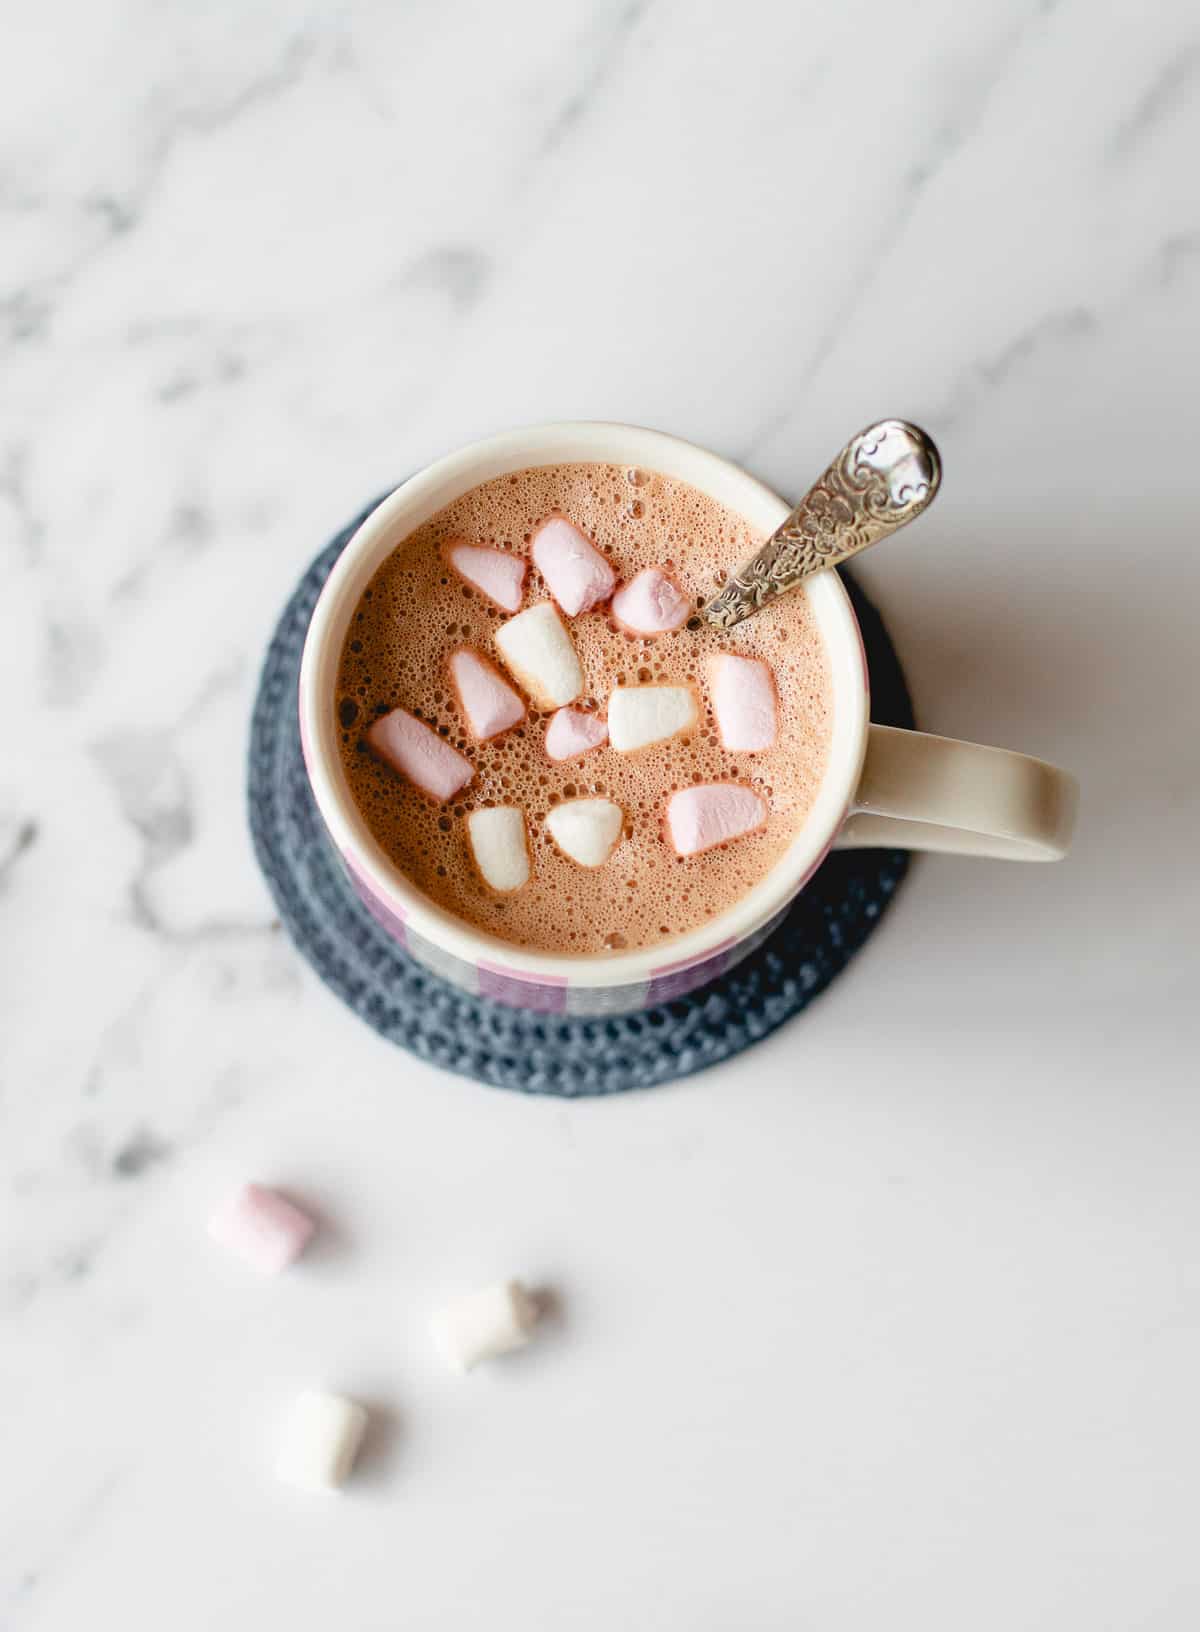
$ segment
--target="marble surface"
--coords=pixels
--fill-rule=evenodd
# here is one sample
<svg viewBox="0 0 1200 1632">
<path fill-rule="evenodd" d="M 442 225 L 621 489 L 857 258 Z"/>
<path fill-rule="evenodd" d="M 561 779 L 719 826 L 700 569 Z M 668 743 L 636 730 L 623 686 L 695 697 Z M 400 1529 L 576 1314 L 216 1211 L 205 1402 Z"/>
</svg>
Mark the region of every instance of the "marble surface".
<svg viewBox="0 0 1200 1632">
<path fill-rule="evenodd" d="M 1193 1628 L 1200 1614 L 1194 1486 L 1200 1435 L 1195 958 L 1197 866 L 1195 407 L 1200 266 L 1200 30 L 1179 0 L 793 5 L 760 3 L 205 5 L 45 0 L 9 22 L 0 74 L 0 640 L 8 700 L 0 778 L 3 1080 L 0 1117 L 0 1625 L 15 1632 L 268 1626 L 726 1629 Z M 902 648 L 927 727 L 1037 752 L 1079 772 L 1085 800 L 1075 855 L 1058 869 L 928 859 L 854 969 L 799 1023 L 707 1078 L 609 1104 L 534 1103 L 440 1076 L 382 1045 L 327 996 L 281 938 L 249 850 L 241 798 L 248 710 L 263 640 L 301 567 L 364 499 L 454 444 L 521 421 L 587 416 L 661 425 L 725 452 L 793 492 L 860 423 L 899 412 L 934 431 L 948 472 L 936 511 L 862 569 Z M 466 1383 L 438 1369 L 425 1318 L 443 1292 L 514 1272 L 555 1291 L 559 1312 L 535 1350 Z M 270 1477 L 277 1414 L 305 1384 L 342 1388 L 377 1408 L 361 1477 L 341 1498 L 303 1498 Z M 287 1185 L 325 1218 L 321 1247 L 280 1283 L 254 1281 L 202 1238 L 213 1201 L 246 1176 Z"/>
</svg>

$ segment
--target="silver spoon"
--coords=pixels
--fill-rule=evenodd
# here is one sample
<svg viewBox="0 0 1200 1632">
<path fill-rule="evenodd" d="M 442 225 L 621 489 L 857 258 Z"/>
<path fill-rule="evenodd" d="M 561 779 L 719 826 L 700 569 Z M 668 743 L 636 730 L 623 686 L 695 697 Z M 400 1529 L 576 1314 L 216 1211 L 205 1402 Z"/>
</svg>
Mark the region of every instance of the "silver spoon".
<svg viewBox="0 0 1200 1632">
<path fill-rule="evenodd" d="M 907 524 L 928 507 L 940 485 L 941 461 L 932 439 L 916 426 L 900 420 L 888 420 L 870 426 L 852 439 L 752 559 L 742 565 L 698 616 L 719 629 L 733 627 L 802 582 L 808 575 L 836 566 Z"/>
</svg>

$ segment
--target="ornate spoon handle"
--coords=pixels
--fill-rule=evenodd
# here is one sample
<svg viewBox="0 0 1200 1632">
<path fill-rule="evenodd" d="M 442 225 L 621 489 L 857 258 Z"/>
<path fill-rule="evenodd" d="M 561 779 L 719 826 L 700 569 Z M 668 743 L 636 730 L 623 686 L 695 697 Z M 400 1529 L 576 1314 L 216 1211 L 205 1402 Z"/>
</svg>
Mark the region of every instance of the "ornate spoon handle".
<svg viewBox="0 0 1200 1632">
<path fill-rule="evenodd" d="M 757 554 L 739 568 L 699 615 L 715 627 L 730 628 L 793 588 L 811 574 L 839 564 L 913 520 L 930 504 L 940 485 L 941 461 L 933 441 L 921 429 L 900 420 L 888 420 L 867 428 L 852 439 Z"/>
</svg>

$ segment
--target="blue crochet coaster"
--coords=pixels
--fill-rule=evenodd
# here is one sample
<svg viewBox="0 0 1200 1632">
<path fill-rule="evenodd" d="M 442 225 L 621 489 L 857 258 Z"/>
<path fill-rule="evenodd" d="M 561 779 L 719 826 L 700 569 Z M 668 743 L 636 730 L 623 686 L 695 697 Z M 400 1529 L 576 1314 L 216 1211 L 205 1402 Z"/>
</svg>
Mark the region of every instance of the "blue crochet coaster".
<svg viewBox="0 0 1200 1632">
<path fill-rule="evenodd" d="M 417 964 L 368 914 L 349 885 L 322 824 L 305 775 L 299 739 L 297 689 L 302 647 L 316 599 L 337 557 L 377 500 L 328 545 L 311 565 L 283 611 L 265 659 L 253 715 L 248 768 L 249 820 L 257 857 L 289 936 L 323 981 L 380 1035 L 432 1063 L 492 1085 L 566 1097 L 599 1095 L 671 1081 L 733 1057 L 800 1012 L 839 974 L 873 930 L 908 868 L 906 851 L 846 851 L 830 855 L 769 939 L 734 968 L 683 998 L 628 1016 L 602 1020 L 542 1015 L 465 994 Z M 846 580 L 863 632 L 870 666 L 873 720 L 900 726 L 913 725 L 911 705 L 899 663 L 876 610 L 847 576 Z"/>
</svg>

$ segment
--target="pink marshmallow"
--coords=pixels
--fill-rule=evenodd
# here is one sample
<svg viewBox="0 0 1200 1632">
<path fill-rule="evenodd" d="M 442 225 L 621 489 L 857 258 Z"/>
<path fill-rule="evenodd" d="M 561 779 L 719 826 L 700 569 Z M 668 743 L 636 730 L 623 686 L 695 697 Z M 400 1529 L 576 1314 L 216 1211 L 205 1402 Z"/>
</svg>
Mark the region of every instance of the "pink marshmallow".
<svg viewBox="0 0 1200 1632">
<path fill-rule="evenodd" d="M 692 610 L 691 604 L 677 584 L 657 567 L 650 567 L 643 570 L 617 592 L 612 601 L 612 614 L 621 627 L 635 634 L 652 635 L 676 630 L 686 621 Z"/>
<path fill-rule="evenodd" d="M 474 770 L 470 762 L 432 729 L 401 708 L 395 709 L 374 723 L 366 732 L 366 740 L 375 754 L 433 798 L 444 803 L 471 780 Z"/>
<path fill-rule="evenodd" d="M 209 1236 L 261 1273 L 278 1273 L 299 1256 L 314 1232 L 314 1221 L 277 1192 L 258 1184 L 248 1183 L 232 1195 L 211 1218 L 208 1227 Z"/>
<path fill-rule="evenodd" d="M 545 737 L 545 748 L 548 756 L 554 761 L 563 761 L 575 758 L 605 743 L 608 739 L 607 725 L 597 715 L 568 707 L 557 711 L 549 722 Z"/>
<path fill-rule="evenodd" d="M 527 564 L 524 559 L 511 553 L 491 548 L 471 545 L 454 538 L 445 545 L 445 560 L 456 573 L 507 612 L 514 613 L 521 607 Z"/>
<path fill-rule="evenodd" d="M 750 833 L 765 825 L 767 813 L 765 802 L 751 789 L 738 784 L 708 784 L 685 788 L 671 796 L 667 806 L 667 824 L 672 845 L 680 856 L 692 856 Z"/>
<path fill-rule="evenodd" d="M 509 686 L 492 664 L 470 648 L 462 648 L 452 653 L 449 662 L 452 680 L 472 735 L 479 740 L 487 740 L 512 727 L 525 717 L 525 706 L 518 694 Z"/>
<path fill-rule="evenodd" d="M 721 652 L 712 661 L 711 669 L 713 706 L 722 746 L 731 751 L 757 752 L 774 747 L 778 735 L 776 690 L 770 667 L 759 660 Z"/>
<path fill-rule="evenodd" d="M 572 617 L 589 610 L 612 594 L 616 581 L 612 567 L 588 539 L 565 517 L 551 517 L 539 528 L 532 541 L 532 557 L 553 598 L 567 615 Z"/>
</svg>

